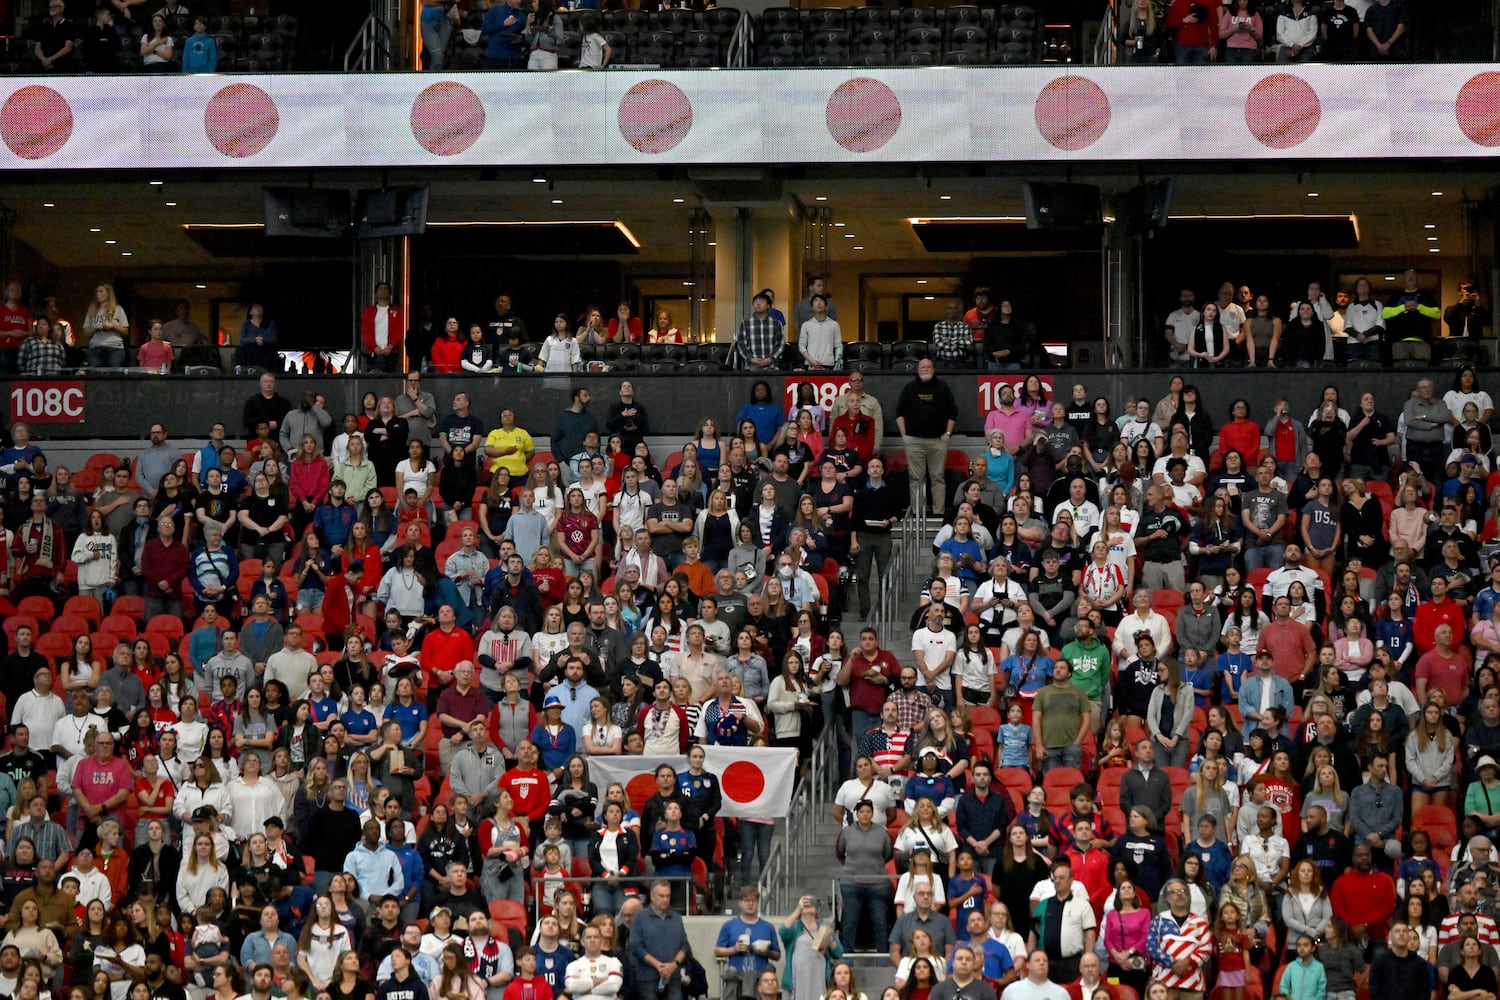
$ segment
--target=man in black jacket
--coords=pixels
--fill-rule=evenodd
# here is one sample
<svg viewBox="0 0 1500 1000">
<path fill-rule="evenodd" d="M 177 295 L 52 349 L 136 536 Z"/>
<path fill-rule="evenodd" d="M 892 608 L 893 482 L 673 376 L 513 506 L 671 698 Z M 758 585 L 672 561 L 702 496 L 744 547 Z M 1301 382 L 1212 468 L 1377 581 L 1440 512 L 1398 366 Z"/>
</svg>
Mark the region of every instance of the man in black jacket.
<svg viewBox="0 0 1500 1000">
<path fill-rule="evenodd" d="M 347 787 L 344 779 L 337 779 L 330 783 L 327 805 L 312 815 L 304 841 L 314 861 L 314 886 L 317 893 L 326 893 L 328 884 L 333 876 L 343 871 L 345 858 L 361 839 L 362 829 L 358 813 L 348 808 L 346 802 Z"/>
<path fill-rule="evenodd" d="M 941 516 L 945 509 L 945 469 L 948 441 L 956 425 L 957 407 L 949 385 L 935 378 L 935 366 L 933 360 L 925 358 L 918 362 L 917 377 L 903 388 L 897 404 L 897 424 L 908 459 L 911 507 L 919 512 L 927 510 L 923 503 L 923 478 L 930 484 L 932 510 Z"/>
<path fill-rule="evenodd" d="M 261 375 L 259 381 L 259 391 L 246 400 L 242 413 L 242 425 L 246 431 L 247 437 L 254 439 L 258 423 L 266 422 L 274 437 L 279 436 L 281 422 L 293 408 L 290 401 L 276 392 L 276 376 L 268 372 Z"/>
<path fill-rule="evenodd" d="M 1127 816 L 1134 805 L 1146 805 L 1156 817 L 1165 817 L 1173 804 L 1173 792 L 1170 780 L 1162 769 L 1155 766 L 1154 746 L 1148 737 L 1139 741 L 1136 747 L 1136 766 L 1127 771 L 1121 781 L 1119 801 L 1120 808 Z"/>
<path fill-rule="evenodd" d="M 609 435 L 620 435 L 623 448 L 627 455 L 633 455 L 636 444 L 643 440 L 650 433 L 647 409 L 635 399 L 633 384 L 628 379 L 619 385 L 619 401 L 611 405 L 606 422 L 606 430 Z"/>
</svg>

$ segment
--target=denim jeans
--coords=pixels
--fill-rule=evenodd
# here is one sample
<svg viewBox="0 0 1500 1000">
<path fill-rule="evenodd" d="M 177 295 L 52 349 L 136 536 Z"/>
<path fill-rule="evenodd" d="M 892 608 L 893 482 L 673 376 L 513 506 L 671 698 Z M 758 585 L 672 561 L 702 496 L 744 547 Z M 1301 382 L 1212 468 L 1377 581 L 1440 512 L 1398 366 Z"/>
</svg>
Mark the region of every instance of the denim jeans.
<svg viewBox="0 0 1500 1000">
<path fill-rule="evenodd" d="M 124 348 L 89 348 L 87 354 L 89 368 L 107 368 L 120 369 L 126 366 L 127 353 Z"/>
<path fill-rule="evenodd" d="M 1210 49 L 1203 47 L 1177 45 L 1175 52 L 1175 60 L 1177 64 L 1192 65 L 1203 65 L 1209 61 Z"/>
<path fill-rule="evenodd" d="M 759 869 L 763 869 L 768 858 L 775 828 L 774 823 L 752 822 L 742 818 L 738 823 L 741 849 L 740 866 L 741 884 L 749 884 L 757 872 L 756 859 L 757 854 L 759 859 Z"/>
<path fill-rule="evenodd" d="M 446 7 L 425 7 L 421 13 L 420 26 L 423 48 L 428 58 L 428 71 L 439 72 L 443 70 L 445 52 L 452 33 L 452 23 L 448 17 Z M 378 370 L 391 370 L 386 367 Z"/>
<path fill-rule="evenodd" d="M 1247 573 L 1259 568 L 1272 569 L 1281 568 L 1283 557 L 1284 547 L 1278 543 L 1248 546 L 1244 549 L 1245 564 Z"/>
<path fill-rule="evenodd" d="M 592 883 L 591 896 L 591 904 L 592 912 L 596 915 L 607 914 L 613 916 L 618 914 L 626 897 L 623 883 L 613 886 L 603 882 Z"/>
<path fill-rule="evenodd" d="M 1043 774 L 1057 767 L 1063 766 L 1081 769 L 1082 763 L 1082 747 L 1075 743 L 1055 748 L 1045 748 L 1041 765 L 1041 769 Z"/>
<path fill-rule="evenodd" d="M 864 884 L 846 881 L 841 883 L 841 895 L 843 903 L 840 937 L 847 949 L 854 950 L 862 916 L 868 914 L 874 939 L 873 950 L 883 954 L 888 951 L 889 939 L 887 906 L 890 892 L 889 886 L 884 884 Z"/>
</svg>

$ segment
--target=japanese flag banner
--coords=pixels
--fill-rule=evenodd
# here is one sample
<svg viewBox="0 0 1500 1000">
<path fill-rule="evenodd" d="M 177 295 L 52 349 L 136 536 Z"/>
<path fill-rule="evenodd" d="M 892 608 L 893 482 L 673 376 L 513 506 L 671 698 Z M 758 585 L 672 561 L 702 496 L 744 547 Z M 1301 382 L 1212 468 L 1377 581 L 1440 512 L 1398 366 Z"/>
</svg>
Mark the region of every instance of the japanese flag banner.
<svg viewBox="0 0 1500 1000">
<path fill-rule="evenodd" d="M 789 815 L 797 768 L 797 752 L 789 748 L 757 748 L 705 746 L 705 768 L 719 778 L 723 803 L 720 815 L 726 817 L 780 818 Z M 656 792 L 653 770 L 663 763 L 669 764 L 680 774 L 688 768 L 686 756 L 597 756 L 589 759 L 590 778 L 601 788 L 615 781 L 626 786 L 628 798 L 636 809 Z"/>
</svg>

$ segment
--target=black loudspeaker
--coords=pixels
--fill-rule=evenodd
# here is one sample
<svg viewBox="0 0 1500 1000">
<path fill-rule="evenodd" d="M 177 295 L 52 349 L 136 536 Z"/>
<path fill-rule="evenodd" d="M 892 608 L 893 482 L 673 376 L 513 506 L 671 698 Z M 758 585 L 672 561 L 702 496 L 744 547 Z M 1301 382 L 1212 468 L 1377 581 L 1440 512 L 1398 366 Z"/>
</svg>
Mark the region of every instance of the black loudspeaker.
<svg viewBox="0 0 1500 1000">
<path fill-rule="evenodd" d="M 1023 182 L 1023 195 L 1028 230 L 1083 231 L 1101 229 L 1103 224 L 1100 190 L 1098 186 L 1060 183 Z"/>
<path fill-rule="evenodd" d="M 1167 227 L 1175 185 L 1174 179 L 1167 178 L 1162 180 L 1140 185 L 1128 191 L 1125 222 L 1128 234 L 1136 235 Z"/>
<path fill-rule="evenodd" d="M 266 236 L 284 236 L 310 238 L 334 238 L 347 237 L 350 223 L 349 193 L 342 189 L 264 188 L 263 195 L 265 232 Z"/>
<path fill-rule="evenodd" d="M 424 185 L 415 187 L 370 189 L 357 191 L 355 219 L 357 236 L 362 239 L 421 235 L 425 231 L 429 189 Z"/>
</svg>

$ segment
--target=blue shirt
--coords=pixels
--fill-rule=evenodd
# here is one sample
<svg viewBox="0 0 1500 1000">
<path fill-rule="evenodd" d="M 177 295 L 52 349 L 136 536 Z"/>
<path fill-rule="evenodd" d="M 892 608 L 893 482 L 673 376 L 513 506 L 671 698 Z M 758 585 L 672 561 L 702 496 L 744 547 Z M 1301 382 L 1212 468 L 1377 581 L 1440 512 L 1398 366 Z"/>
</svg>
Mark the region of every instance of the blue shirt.
<svg viewBox="0 0 1500 1000">
<path fill-rule="evenodd" d="M 565 975 L 567 966 L 573 961 L 575 957 L 571 951 L 560 943 L 555 951 L 545 951 L 539 943 L 535 946 L 536 966 L 537 975 L 548 983 L 552 988 L 554 996 L 560 996 L 565 990 Z"/>
<path fill-rule="evenodd" d="M 386 718 L 395 721 L 400 725 L 402 740 L 409 741 L 415 738 L 422 723 L 429 720 L 429 714 L 424 706 L 414 701 L 410 706 L 395 704 L 388 705 L 386 711 Z"/>
<path fill-rule="evenodd" d="M 391 848 L 399 860 L 406 886 L 402 897 L 404 902 L 417 898 L 420 894 L 424 883 L 425 873 L 423 858 L 415 845 L 407 843 L 398 848 Z"/>
<path fill-rule="evenodd" d="M 309 696 L 308 700 L 311 721 L 316 722 L 340 718 L 337 702 L 330 698 L 315 699 Z"/>
<path fill-rule="evenodd" d="M 1031 728 L 1023 724 L 1014 725 L 1004 722 L 999 728 L 999 740 L 1001 748 L 1000 767 L 1030 767 L 1030 754 Z"/>
<path fill-rule="evenodd" d="M 377 725 L 375 718 L 369 710 L 365 709 L 358 712 L 350 711 L 344 713 L 339 717 L 349 734 L 356 735 L 366 735 L 374 732 Z"/>
<path fill-rule="evenodd" d="M 1253 656 L 1247 653 L 1231 654 L 1226 652 L 1217 657 L 1216 668 L 1220 673 L 1228 675 L 1231 693 L 1237 698 L 1243 678 L 1254 670 Z"/>
<path fill-rule="evenodd" d="M 530 739 L 537 747 L 541 755 L 543 768 L 554 770 L 565 766 L 569 758 L 577 754 L 577 737 L 571 726 L 563 725 L 556 736 L 549 732 L 545 725 L 539 724 L 532 729 Z"/>
<path fill-rule="evenodd" d="M 663 855 L 682 861 L 696 849 L 696 840 L 692 832 L 686 829 L 672 831 L 664 828 L 655 832 L 651 841 L 651 853 Z M 665 876 L 685 876 L 691 874 L 690 863 L 664 863 L 655 864 L 655 873 Z"/>
<path fill-rule="evenodd" d="M 268 964 L 274 946 L 283 944 L 287 946 L 294 962 L 298 952 L 297 941 L 287 932 L 279 930 L 274 940 L 268 940 L 259 928 L 256 932 L 246 938 L 240 950 L 240 962 L 242 967 L 249 968 L 257 964 Z"/>
<path fill-rule="evenodd" d="M 996 940 L 987 937 L 978 944 L 972 941 L 965 942 L 972 948 L 977 948 L 983 956 L 983 966 L 980 972 L 983 977 L 990 980 L 998 980 L 1015 967 L 1008 948 Z M 953 972 L 953 960 L 950 954 L 947 970 L 950 977 Z"/>
<path fill-rule="evenodd" d="M 1479 591 L 1474 600 L 1474 613 L 1478 621 L 1489 621 L 1494 606 L 1500 599 L 1500 591 L 1496 591 L 1492 585 Z"/>
<path fill-rule="evenodd" d="M 746 940 L 751 948 L 745 953 L 729 957 L 727 963 L 729 967 L 739 971 L 743 977 L 753 977 L 771 966 L 772 961 L 780 957 L 780 946 L 778 934 L 770 921 L 762 919 L 750 923 L 737 916 L 728 920 L 722 925 L 715 946 L 722 948 L 733 948 L 739 940 Z M 764 955 L 757 954 L 753 947 L 761 941 L 769 943 Z"/>
</svg>

